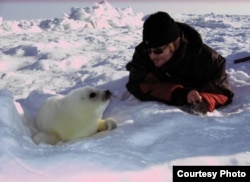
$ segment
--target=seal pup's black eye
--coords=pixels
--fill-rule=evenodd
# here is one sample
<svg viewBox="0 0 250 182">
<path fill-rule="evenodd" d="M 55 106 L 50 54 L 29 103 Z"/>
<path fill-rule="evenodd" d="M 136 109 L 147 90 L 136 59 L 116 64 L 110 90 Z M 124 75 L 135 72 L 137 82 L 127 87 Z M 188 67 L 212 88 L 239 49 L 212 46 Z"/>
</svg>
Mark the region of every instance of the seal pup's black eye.
<svg viewBox="0 0 250 182">
<path fill-rule="evenodd" d="M 89 94 L 89 98 L 95 98 L 97 94 L 93 92 Z"/>
</svg>

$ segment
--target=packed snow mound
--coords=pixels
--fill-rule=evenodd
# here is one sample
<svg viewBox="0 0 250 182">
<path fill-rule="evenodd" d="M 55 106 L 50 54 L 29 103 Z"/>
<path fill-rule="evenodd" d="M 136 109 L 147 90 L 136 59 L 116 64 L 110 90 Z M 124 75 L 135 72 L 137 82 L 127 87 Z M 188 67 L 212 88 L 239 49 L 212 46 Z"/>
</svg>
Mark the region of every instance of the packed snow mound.
<svg viewBox="0 0 250 182">
<path fill-rule="evenodd" d="M 103 2 L 95 3 L 93 7 L 87 7 L 83 8 L 79 7 L 78 8 L 74 7 L 71 8 L 71 12 L 68 14 L 64 14 L 63 18 L 59 18 L 40 20 L 33 20 L 29 21 L 25 20 L 19 21 L 4 21 L 0 16 L 0 33 L 9 33 L 13 32 L 18 33 L 39 32 L 44 30 L 51 31 L 62 31 L 77 30 L 89 28 L 99 29 L 116 28 L 126 28 L 141 27 L 143 22 L 143 13 L 135 13 L 131 7 L 125 8 L 126 9 L 115 8 L 110 4 L 106 1 L 101 1 Z"/>
<path fill-rule="evenodd" d="M 29 130 L 25 125 L 25 121 L 23 116 L 24 112 L 22 109 L 22 107 L 17 102 L 16 103 L 12 94 L 9 90 L 3 89 L 4 90 L 0 90 L 0 101 L 1 99 L 0 106 L 0 111 L 1 115 L 0 120 L 0 126 L 3 128 L 7 128 L 14 133 L 19 136 L 22 135 L 26 135 L 30 136 L 30 134 L 31 134 Z"/>
<path fill-rule="evenodd" d="M 96 3 L 92 8 L 86 7 L 88 8 L 73 8 L 71 9 L 71 13 L 69 14 L 69 18 L 77 21 L 81 21 L 85 22 L 85 26 L 87 27 L 100 28 L 109 28 L 122 27 L 141 26 L 142 22 L 142 14 L 135 14 L 132 9 L 132 8 L 121 9 L 112 7 L 107 1 L 102 1 L 104 2 Z"/>
</svg>

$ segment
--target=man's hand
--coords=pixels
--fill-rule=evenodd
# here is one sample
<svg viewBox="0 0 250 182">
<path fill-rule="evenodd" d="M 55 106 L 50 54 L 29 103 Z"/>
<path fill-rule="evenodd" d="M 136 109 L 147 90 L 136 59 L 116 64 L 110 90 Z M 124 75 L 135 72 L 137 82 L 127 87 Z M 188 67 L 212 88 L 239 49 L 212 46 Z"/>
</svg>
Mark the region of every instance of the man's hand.
<svg viewBox="0 0 250 182">
<path fill-rule="evenodd" d="M 202 101 L 202 97 L 199 93 L 199 92 L 195 90 L 191 90 L 188 94 L 187 97 L 187 101 L 190 105 L 191 104 L 195 102 L 201 102 Z"/>
</svg>

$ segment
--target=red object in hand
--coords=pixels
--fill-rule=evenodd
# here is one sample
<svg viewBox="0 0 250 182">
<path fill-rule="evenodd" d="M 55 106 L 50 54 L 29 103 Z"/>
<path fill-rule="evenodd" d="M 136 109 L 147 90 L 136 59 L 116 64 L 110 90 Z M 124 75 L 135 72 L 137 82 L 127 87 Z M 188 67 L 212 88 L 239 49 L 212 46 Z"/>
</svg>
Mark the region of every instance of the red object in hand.
<svg viewBox="0 0 250 182">
<path fill-rule="evenodd" d="M 208 103 L 208 111 L 211 112 L 217 107 L 220 106 L 224 105 L 228 100 L 228 97 L 224 95 L 220 94 L 206 93 L 200 93 L 200 94 L 204 100 Z"/>
</svg>

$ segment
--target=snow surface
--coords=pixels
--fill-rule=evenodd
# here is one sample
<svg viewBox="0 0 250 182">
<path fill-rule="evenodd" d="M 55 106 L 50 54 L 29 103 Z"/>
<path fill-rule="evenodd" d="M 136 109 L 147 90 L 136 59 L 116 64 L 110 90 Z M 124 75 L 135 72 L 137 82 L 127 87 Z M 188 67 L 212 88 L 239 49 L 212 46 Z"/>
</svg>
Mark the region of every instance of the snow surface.
<svg viewBox="0 0 250 182">
<path fill-rule="evenodd" d="M 204 15 L 192 14 L 177 14 L 171 15 L 178 21 L 185 22 L 195 27 L 202 35 L 204 41 L 226 57 L 229 80 L 235 93 L 234 102 L 227 107 L 215 111 L 203 117 L 188 114 L 175 107 L 155 102 L 141 102 L 128 93 L 125 87 L 128 77 L 128 73 L 125 69 L 126 63 L 131 60 L 135 47 L 141 40 L 142 25 L 144 18 L 142 14 L 135 14 L 131 8 L 123 9 L 116 9 L 106 2 L 96 3 L 93 7 L 79 8 L 72 8 L 70 13 L 65 15 L 61 18 L 38 20 L 6 21 L 0 17 L 0 37 L 1 41 L 0 54 L 0 157 L 0 181 L 16 182 L 31 181 L 65 181 L 69 182 L 86 181 L 172 181 L 172 165 L 250 165 L 250 97 L 249 93 L 250 85 L 250 66 L 248 62 L 237 64 L 232 63 L 234 59 L 250 55 L 250 16 L 208 14 Z M 31 138 L 35 131 L 34 118 L 38 109 L 44 100 L 55 93 L 65 94 L 71 90 L 86 85 L 90 85 L 99 88 L 112 90 L 113 95 L 112 100 L 104 116 L 112 116 L 118 120 L 118 128 L 110 132 L 104 132 L 79 141 L 64 143 L 54 146 L 44 144 L 36 145 Z"/>
</svg>

